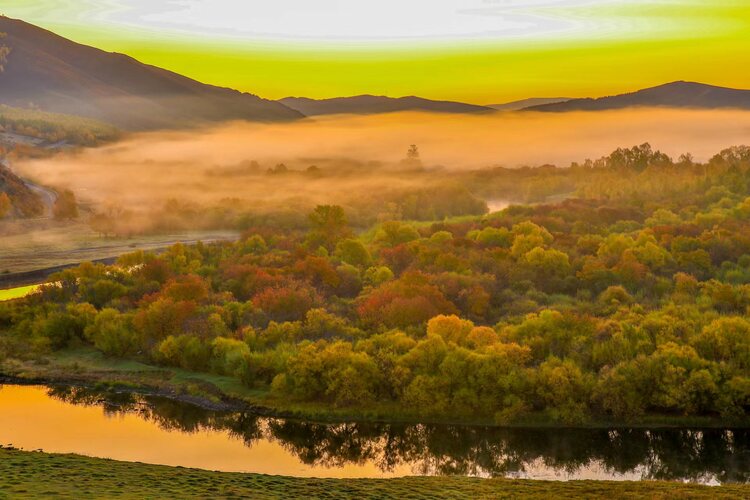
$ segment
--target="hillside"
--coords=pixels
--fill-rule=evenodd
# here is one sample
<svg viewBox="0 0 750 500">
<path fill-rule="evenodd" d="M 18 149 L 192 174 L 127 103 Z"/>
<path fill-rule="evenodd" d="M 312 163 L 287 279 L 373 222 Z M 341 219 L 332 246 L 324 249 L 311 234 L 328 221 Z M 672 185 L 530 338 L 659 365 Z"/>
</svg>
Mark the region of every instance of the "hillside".
<svg viewBox="0 0 750 500">
<path fill-rule="evenodd" d="M 148 129 L 189 125 L 194 122 L 217 121 L 236 119 L 267 121 L 291 120 L 301 118 L 301 114 L 279 103 L 234 90 L 207 85 L 166 70 L 141 63 L 126 55 L 108 52 L 76 43 L 33 25 L 3 16 L 0 20 L 0 32 L 8 35 L 0 42 L 10 49 L 0 77 L 0 103 L 11 106 L 28 108 L 30 104 L 43 111 L 88 117 L 127 129 Z"/>
<path fill-rule="evenodd" d="M 485 106 L 500 111 L 515 111 L 524 109 L 532 106 L 536 106 L 548 104 L 553 104 L 567 101 L 571 98 L 561 97 L 555 98 L 530 98 L 498 104 L 489 104 Z"/>
<path fill-rule="evenodd" d="M 405 111 L 420 111 L 444 113 L 487 113 L 494 112 L 492 108 L 450 101 L 436 101 L 413 96 L 394 98 L 384 96 L 360 95 L 349 97 L 343 97 L 319 100 L 300 97 L 291 97 L 283 98 L 279 102 L 308 116 L 335 114 L 374 114 Z"/>
<path fill-rule="evenodd" d="M 118 138 L 120 133 L 115 127 L 87 118 L 71 115 L 44 112 L 37 110 L 12 107 L 0 104 L 0 147 L 11 148 L 19 143 L 24 144 L 32 143 L 39 146 L 62 145 L 71 145 L 92 146 Z"/>
<path fill-rule="evenodd" d="M 620 95 L 598 98 L 573 99 L 564 102 L 540 105 L 526 108 L 526 110 L 551 112 L 558 112 L 584 110 L 591 111 L 619 109 L 634 107 L 664 107 L 687 108 L 704 108 L 708 109 L 727 108 L 750 109 L 750 90 L 741 90 L 714 86 L 692 82 L 679 81 Z"/>
<path fill-rule="evenodd" d="M 42 214 L 44 210 L 44 206 L 39 196 L 35 193 L 17 176 L 6 167 L 2 159 L 0 159 L 0 193 L 6 194 L 10 201 L 10 212 L 6 215 L 27 217 L 38 216 Z"/>
</svg>

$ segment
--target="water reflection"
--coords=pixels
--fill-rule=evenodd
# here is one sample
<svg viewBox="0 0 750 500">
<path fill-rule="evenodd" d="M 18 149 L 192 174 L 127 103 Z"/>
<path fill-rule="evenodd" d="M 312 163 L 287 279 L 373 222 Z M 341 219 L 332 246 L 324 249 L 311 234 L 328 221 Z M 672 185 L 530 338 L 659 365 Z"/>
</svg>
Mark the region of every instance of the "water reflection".
<svg viewBox="0 0 750 500">
<path fill-rule="evenodd" d="M 506 429 L 444 425 L 371 424 L 348 423 L 331 425 L 263 417 L 247 413 L 211 412 L 164 398 L 105 393 L 75 388 L 55 388 L 46 390 L 49 397 L 71 405 L 103 408 L 104 415 L 111 418 L 135 415 L 154 424 L 163 431 L 191 434 L 218 431 L 241 441 L 249 448 L 275 444 L 307 467 L 308 471 L 338 469 L 356 466 L 373 466 L 384 473 L 442 475 L 505 476 L 559 479 L 591 478 L 608 479 L 651 479 L 686 480 L 705 483 L 750 482 L 750 431 L 744 429 L 726 430 L 660 429 L 656 430 L 634 429 L 609 430 L 587 429 Z"/>
</svg>

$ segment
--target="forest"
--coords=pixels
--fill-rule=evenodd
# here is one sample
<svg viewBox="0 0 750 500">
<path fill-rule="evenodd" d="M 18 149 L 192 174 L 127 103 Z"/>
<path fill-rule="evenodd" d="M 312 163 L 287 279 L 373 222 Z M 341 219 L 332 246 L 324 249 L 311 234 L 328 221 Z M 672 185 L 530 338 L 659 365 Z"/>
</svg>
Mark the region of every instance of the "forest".
<svg viewBox="0 0 750 500">
<path fill-rule="evenodd" d="M 675 160 L 645 144 L 565 168 L 495 169 L 462 173 L 455 205 L 451 196 L 422 196 L 397 217 L 370 214 L 353 224 L 346 206 L 321 204 L 286 223 L 281 217 L 245 217 L 240 241 L 172 247 L 162 253 L 132 252 L 110 266 L 89 263 L 54 274 L 38 294 L 0 305 L 0 361 L 44 360 L 67 348 L 86 344 L 111 357 L 138 359 L 152 364 L 234 377 L 246 385 L 287 400 L 366 410 L 399 418 L 480 418 L 499 424 L 541 421 L 574 426 L 599 421 L 635 422 L 650 416 L 710 417 L 726 423 L 748 422 L 750 401 L 750 147 L 731 147 L 700 163 L 687 154 Z M 522 203 L 489 214 L 481 199 L 511 194 Z"/>
</svg>

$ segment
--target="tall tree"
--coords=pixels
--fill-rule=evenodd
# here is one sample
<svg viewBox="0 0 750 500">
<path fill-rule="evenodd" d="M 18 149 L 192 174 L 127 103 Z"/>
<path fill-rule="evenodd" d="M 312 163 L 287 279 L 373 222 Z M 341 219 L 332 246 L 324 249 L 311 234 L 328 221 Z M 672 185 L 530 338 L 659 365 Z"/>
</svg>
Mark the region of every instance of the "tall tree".
<svg viewBox="0 0 750 500">
<path fill-rule="evenodd" d="M 350 236 L 352 232 L 348 225 L 348 221 L 343 208 L 337 205 L 318 205 L 309 216 L 309 220 L 311 227 L 307 240 L 310 247 L 315 248 L 322 246 L 329 252 L 333 251 L 337 243 L 341 240 Z"/>
</svg>

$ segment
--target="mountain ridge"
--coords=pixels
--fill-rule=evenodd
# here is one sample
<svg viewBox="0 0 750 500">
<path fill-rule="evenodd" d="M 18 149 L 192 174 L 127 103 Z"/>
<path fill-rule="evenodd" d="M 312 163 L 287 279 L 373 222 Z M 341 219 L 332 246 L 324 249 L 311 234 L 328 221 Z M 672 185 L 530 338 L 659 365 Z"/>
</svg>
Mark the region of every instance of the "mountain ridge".
<svg viewBox="0 0 750 500">
<path fill-rule="evenodd" d="M 737 89 L 681 80 L 626 93 L 596 98 L 589 98 L 573 99 L 563 102 L 546 104 L 524 108 L 524 111 L 558 112 L 573 111 L 594 111 L 618 109 L 637 107 L 658 107 L 716 109 L 734 108 L 739 109 L 750 109 L 750 90 Z"/>
<path fill-rule="evenodd" d="M 516 111 L 524 109 L 528 107 L 549 104 L 554 104 L 567 101 L 573 99 L 568 97 L 555 97 L 551 98 L 529 98 L 497 104 L 488 104 L 484 106 L 500 111 Z"/>
<path fill-rule="evenodd" d="M 301 114 L 277 102 L 232 89 L 205 84 L 162 68 L 142 63 L 124 54 L 108 52 L 69 40 L 54 33 L 23 21 L 0 16 L 0 32 L 7 34 L 0 42 L 10 49 L 0 76 L 0 103 L 18 107 L 36 107 L 45 111 L 83 116 L 110 123 L 126 129 L 147 129 L 182 126 L 192 123 L 242 119 L 262 121 L 283 121 L 304 118 Z"/>
<path fill-rule="evenodd" d="M 453 101 L 427 99 L 415 96 L 393 97 L 379 95 L 361 94 L 361 95 L 320 99 L 314 99 L 303 97 L 288 97 L 278 100 L 283 104 L 302 113 L 307 116 L 316 116 L 334 114 L 375 114 L 405 111 L 424 111 L 442 113 L 491 113 L 496 111 L 488 107 Z"/>
</svg>

